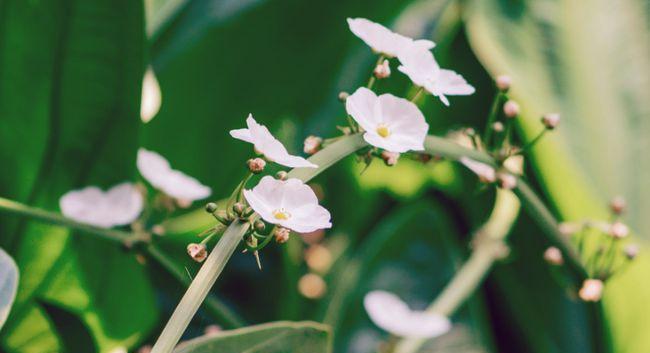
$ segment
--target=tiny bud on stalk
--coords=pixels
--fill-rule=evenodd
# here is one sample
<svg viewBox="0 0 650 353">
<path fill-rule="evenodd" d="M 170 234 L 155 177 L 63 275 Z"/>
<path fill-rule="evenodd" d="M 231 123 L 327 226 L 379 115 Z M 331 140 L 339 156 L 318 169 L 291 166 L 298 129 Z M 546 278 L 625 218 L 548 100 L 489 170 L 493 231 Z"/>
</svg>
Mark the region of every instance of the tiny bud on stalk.
<svg viewBox="0 0 650 353">
<path fill-rule="evenodd" d="M 519 115 L 520 109 L 519 104 L 513 100 L 509 100 L 504 104 L 503 109 L 503 110 L 505 117 L 511 119 L 515 118 Z"/>
<path fill-rule="evenodd" d="M 626 206 L 626 202 L 624 198 L 620 196 L 617 196 L 610 201 L 610 209 L 613 213 L 617 215 L 621 215 L 625 210 Z"/>
<path fill-rule="evenodd" d="M 550 264 L 558 266 L 563 264 L 564 262 L 562 254 L 560 250 L 556 247 L 548 247 L 544 253 L 544 259 Z"/>
<path fill-rule="evenodd" d="M 323 140 L 322 138 L 313 135 L 309 135 L 304 141 L 304 146 L 303 151 L 307 154 L 312 155 L 318 152 L 321 148 Z"/>
<path fill-rule="evenodd" d="M 560 120 L 560 115 L 556 113 L 551 113 L 543 116 L 541 120 L 543 124 L 548 130 L 552 130 L 556 128 L 559 124 Z"/>
<path fill-rule="evenodd" d="M 255 231 L 259 232 L 263 232 L 264 231 L 266 226 L 264 222 L 260 220 L 256 220 L 254 224 L 254 227 Z"/>
<path fill-rule="evenodd" d="M 345 102 L 349 96 L 349 93 L 343 91 L 338 94 L 338 98 L 341 102 Z"/>
<path fill-rule="evenodd" d="M 579 290 L 579 296 L 583 301 L 590 302 L 595 302 L 599 301 L 602 297 L 603 287 L 604 289 L 604 284 L 601 280 L 595 279 L 588 279 L 583 282 L 583 287 Z"/>
<path fill-rule="evenodd" d="M 164 226 L 160 225 L 161 224 L 157 224 L 153 226 L 151 230 L 153 234 L 157 235 L 158 236 L 163 236 L 165 233 L 166 232 Z"/>
<path fill-rule="evenodd" d="M 378 79 L 384 79 L 389 77 L 391 73 L 391 72 L 388 60 L 384 60 L 384 61 L 376 66 L 373 72 L 375 77 Z"/>
<path fill-rule="evenodd" d="M 496 82 L 496 86 L 499 90 L 503 92 L 507 92 L 510 88 L 511 84 L 511 80 L 510 76 L 505 75 L 501 75 L 497 77 Z"/>
<path fill-rule="evenodd" d="M 503 123 L 496 121 L 498 122 L 493 123 L 492 128 L 495 132 L 502 132 L 504 131 L 504 127 Z"/>
<path fill-rule="evenodd" d="M 261 173 L 264 169 L 266 165 L 266 163 L 263 159 L 259 158 L 248 159 L 247 164 L 248 168 L 252 173 L 257 174 Z"/>
<path fill-rule="evenodd" d="M 624 224 L 621 222 L 615 222 L 610 226 L 609 230 L 609 234 L 613 237 L 617 239 L 620 239 L 628 236 L 629 232 L 629 228 Z"/>
<path fill-rule="evenodd" d="M 635 244 L 629 244 L 631 245 L 627 245 L 624 249 L 624 253 L 626 257 L 628 260 L 632 260 L 636 258 L 637 257 L 640 250 L 639 246 Z"/>
<path fill-rule="evenodd" d="M 206 212 L 211 213 L 215 213 L 213 212 L 217 211 L 218 207 L 216 203 L 211 202 L 207 204 L 206 204 L 205 208 Z"/>
<path fill-rule="evenodd" d="M 240 216 L 244 213 L 245 208 L 243 204 L 238 202 L 234 204 L 233 204 L 232 208 L 235 213 Z"/>
<path fill-rule="evenodd" d="M 392 166 L 396 165 L 400 156 L 400 153 L 386 151 L 382 151 L 381 156 L 386 166 Z"/>
<path fill-rule="evenodd" d="M 285 171 L 280 171 L 276 173 L 276 179 L 281 180 L 286 180 L 288 176 L 288 173 Z"/>
<path fill-rule="evenodd" d="M 187 251 L 189 256 L 195 261 L 200 263 L 204 261 L 207 257 L 207 251 L 206 246 L 202 244 L 190 243 L 187 247 Z"/>
<path fill-rule="evenodd" d="M 274 237 L 276 242 L 280 244 L 286 243 L 289 239 L 290 234 L 290 230 L 286 228 L 282 227 L 276 227 L 276 228 L 273 234 Z"/>
<path fill-rule="evenodd" d="M 214 325 L 209 325 L 205 327 L 204 332 L 205 335 L 213 335 L 222 332 L 223 330 L 221 326 L 213 324 Z"/>
</svg>

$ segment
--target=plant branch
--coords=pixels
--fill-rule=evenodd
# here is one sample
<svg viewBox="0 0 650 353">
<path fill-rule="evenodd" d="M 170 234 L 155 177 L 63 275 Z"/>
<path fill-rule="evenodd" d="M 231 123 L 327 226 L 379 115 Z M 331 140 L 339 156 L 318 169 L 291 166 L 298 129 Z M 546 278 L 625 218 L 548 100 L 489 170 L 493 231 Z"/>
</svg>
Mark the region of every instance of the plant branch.
<svg viewBox="0 0 650 353">
<path fill-rule="evenodd" d="M 500 258 L 506 246 L 505 239 L 518 216 L 520 208 L 520 203 L 516 196 L 509 190 L 497 189 L 494 207 L 488 219 L 480 229 L 475 232 L 474 239 L 475 248 L 467 261 L 435 300 L 427 309 L 428 311 L 449 317 L 476 291 L 496 260 Z M 394 353 L 415 353 L 427 340 L 416 338 L 401 339 L 395 347 Z"/>
</svg>

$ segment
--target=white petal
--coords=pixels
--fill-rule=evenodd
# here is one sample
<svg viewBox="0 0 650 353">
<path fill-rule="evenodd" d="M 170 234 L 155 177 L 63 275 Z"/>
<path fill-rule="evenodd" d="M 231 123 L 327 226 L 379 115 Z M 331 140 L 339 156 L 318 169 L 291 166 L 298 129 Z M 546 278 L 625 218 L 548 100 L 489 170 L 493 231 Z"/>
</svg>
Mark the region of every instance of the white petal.
<svg viewBox="0 0 650 353">
<path fill-rule="evenodd" d="M 363 18 L 358 18 L 354 19 L 348 18 L 347 21 L 350 29 L 355 35 L 361 39 L 376 52 L 379 52 L 391 57 L 397 56 L 400 46 L 399 37 L 393 32 L 387 28 L 379 24 Z"/>
<path fill-rule="evenodd" d="M 381 328 L 393 334 L 403 337 L 433 338 L 447 332 L 451 328 L 451 324 L 447 318 L 441 315 L 433 313 L 411 311 L 407 305 L 398 297 L 391 293 L 383 291 L 372 291 L 367 294 L 364 299 L 364 306 L 372 321 Z"/>
<path fill-rule="evenodd" d="M 106 205 L 111 208 L 110 212 L 112 216 L 113 224 L 118 225 L 129 224 L 136 220 L 142 211 L 144 206 L 144 200 L 142 195 L 134 184 L 127 182 L 116 185 L 108 190 L 105 195 Z"/>
<path fill-rule="evenodd" d="M 439 73 L 438 78 L 437 86 L 440 93 L 447 95 L 472 95 L 475 91 L 474 87 L 468 84 L 466 80 L 459 74 L 451 70 L 442 69 Z"/>
<path fill-rule="evenodd" d="M 158 112 L 160 108 L 162 99 L 159 84 L 156 78 L 155 73 L 152 67 L 148 67 L 143 78 L 141 98 L 141 120 L 146 123 L 152 120 Z"/>
<path fill-rule="evenodd" d="M 327 209 L 317 204 L 313 204 L 305 206 L 290 209 L 292 216 L 289 220 L 281 223 L 282 225 L 299 233 L 306 233 L 313 232 L 320 229 L 327 229 L 332 227 L 331 219 L 331 215 Z"/>
<path fill-rule="evenodd" d="M 400 53 L 399 59 L 401 64 L 397 69 L 409 77 L 415 85 L 423 87 L 437 76 L 440 70 L 439 66 L 432 53 L 428 50 L 420 46 L 412 46 Z"/>
<path fill-rule="evenodd" d="M 235 129 L 230 131 L 230 135 L 234 138 L 241 140 L 246 142 L 253 143 L 253 139 L 252 137 L 249 129 Z"/>
<path fill-rule="evenodd" d="M 494 182 L 496 179 L 496 172 L 494 168 L 490 165 L 473 160 L 467 157 L 460 157 L 459 161 L 483 180 L 489 182 Z"/>
<path fill-rule="evenodd" d="M 134 221 L 142 211 L 144 202 L 142 196 L 134 185 L 130 183 L 122 183 L 105 192 L 96 187 L 87 187 L 83 189 L 71 191 L 62 196 L 60 200 L 60 208 L 62 213 L 67 217 L 80 222 L 106 228 L 114 226 L 128 224 Z"/>
<path fill-rule="evenodd" d="M 360 87 L 351 95 L 346 100 L 346 111 L 365 131 L 374 131 L 379 123 L 379 116 L 377 116 L 378 108 L 378 104 L 379 104 L 377 95 L 372 91 L 364 87 Z"/>
</svg>

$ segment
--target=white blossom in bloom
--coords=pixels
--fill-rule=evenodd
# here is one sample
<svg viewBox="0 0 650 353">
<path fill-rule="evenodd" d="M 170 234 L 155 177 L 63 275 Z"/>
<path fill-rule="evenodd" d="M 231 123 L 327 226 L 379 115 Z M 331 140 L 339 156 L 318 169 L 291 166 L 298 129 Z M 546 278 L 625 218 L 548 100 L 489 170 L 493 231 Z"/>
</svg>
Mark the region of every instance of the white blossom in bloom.
<svg viewBox="0 0 650 353">
<path fill-rule="evenodd" d="M 299 156 L 290 155 L 282 143 L 275 138 L 265 126 L 257 123 L 251 113 L 246 120 L 248 128 L 231 130 L 230 135 L 235 138 L 253 144 L 256 150 L 263 154 L 268 159 L 278 164 L 293 168 L 307 167 L 312 168 L 317 168 L 318 166 Z"/>
<path fill-rule="evenodd" d="M 424 116 L 415 104 L 405 99 L 388 94 L 378 96 L 372 91 L 362 86 L 346 99 L 346 111 L 365 131 L 363 138 L 370 144 L 391 152 L 402 153 L 412 150 L 418 151 L 424 149 L 423 143 L 429 127 L 425 120 Z"/>
<path fill-rule="evenodd" d="M 59 203 L 61 211 L 63 215 L 76 221 L 104 228 L 108 228 L 128 224 L 136 220 L 142 211 L 144 203 L 143 197 L 134 184 L 128 182 L 124 182 L 113 187 L 105 192 L 97 187 L 91 186 L 78 190 L 69 191 L 60 198 Z"/>
<path fill-rule="evenodd" d="M 403 337 L 433 338 L 441 335 L 449 331 L 452 325 L 448 318 L 439 314 L 423 311 L 414 311 L 409 308 L 407 304 L 394 294 L 383 291 L 372 291 L 367 293 L 364 299 L 364 306 L 369 316 L 374 323 L 381 328 L 392 334 Z"/>
<path fill-rule="evenodd" d="M 436 44 L 429 40 L 414 40 L 408 37 L 401 35 L 390 30 L 382 25 L 363 18 L 347 19 L 350 30 L 376 52 L 380 53 L 388 57 L 395 57 L 408 48 L 413 47 L 418 47 L 427 50 L 432 49 Z"/>
<path fill-rule="evenodd" d="M 460 157 L 459 162 L 476 174 L 481 182 L 491 183 L 496 181 L 496 173 L 495 169 L 491 166 L 487 164 L 475 161 L 467 157 Z"/>
<path fill-rule="evenodd" d="M 202 184 L 196 179 L 177 170 L 172 169 L 169 162 L 159 154 L 155 152 L 140 148 L 138 152 L 137 161 L 137 166 L 140 173 L 153 187 L 176 199 L 187 203 L 208 197 L 211 193 L 211 188 Z"/>
<path fill-rule="evenodd" d="M 430 51 L 419 47 L 410 47 L 400 53 L 399 58 L 401 64 L 397 69 L 407 75 L 415 85 L 422 87 L 435 96 L 439 97 L 444 104 L 450 106 L 446 95 L 472 95 L 475 91 L 474 87 L 468 84 L 462 76 L 451 70 L 441 69 Z"/>
<path fill-rule="evenodd" d="M 252 190 L 245 189 L 243 193 L 246 200 L 249 204 L 265 221 L 302 233 L 312 232 L 316 230 L 331 227 L 331 217 L 329 211 L 318 204 L 318 200 L 313 190 L 299 179 L 292 178 L 282 181 L 266 175 Z"/>
</svg>

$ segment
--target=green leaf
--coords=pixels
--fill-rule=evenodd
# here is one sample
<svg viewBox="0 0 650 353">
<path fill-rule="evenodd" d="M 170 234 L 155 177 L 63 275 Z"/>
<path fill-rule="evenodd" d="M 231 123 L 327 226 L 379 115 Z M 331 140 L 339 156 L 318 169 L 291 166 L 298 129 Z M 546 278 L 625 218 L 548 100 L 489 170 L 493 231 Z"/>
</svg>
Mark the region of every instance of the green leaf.
<svg viewBox="0 0 650 353">
<path fill-rule="evenodd" d="M 568 0 L 554 1 L 535 1 L 478 0 L 470 2 L 466 15 L 466 26 L 472 46 L 481 61 L 492 75 L 509 74 L 513 80 L 512 95 L 522 106 L 521 128 L 528 139 L 543 129 L 538 120 L 543 113 L 556 111 L 562 114 L 561 127 L 543 140 L 534 150 L 534 164 L 542 181 L 542 186 L 563 218 L 569 220 L 607 217 L 605 205 L 609 198 L 621 194 L 627 198 L 630 212 L 624 218 L 636 232 L 647 238 L 650 233 L 650 189 L 645 186 L 650 177 L 650 161 L 647 157 L 650 127 L 647 123 L 647 113 L 650 109 L 650 81 L 644 78 L 650 77 L 650 43 L 647 39 L 650 8 L 639 0 L 577 2 Z M 642 257 L 622 274 L 608 283 L 604 301 L 616 352 L 640 352 L 650 350 L 650 337 L 643 333 L 650 329 L 650 317 L 640 310 L 650 295 L 650 284 L 647 280 L 649 260 Z"/>
<path fill-rule="evenodd" d="M 0 329 L 2 329 L 11 309 L 12 305 L 14 301 L 18 284 L 19 274 L 17 266 L 13 260 L 4 250 L 0 248 Z"/>
<path fill-rule="evenodd" d="M 331 331 L 329 326 L 311 322 L 295 322 L 282 321 L 252 326 L 244 328 L 221 332 L 204 336 L 187 341 L 181 344 L 175 349 L 173 353 L 208 353 L 212 352 L 231 353 L 249 352 L 254 353 L 328 353 L 332 352 L 331 341 Z"/>
<path fill-rule="evenodd" d="M 58 210 L 58 200 L 66 191 L 88 185 L 105 187 L 133 178 L 138 138 L 140 89 L 143 71 L 144 26 L 142 3 L 125 0 L 59 1 L 8 1 L 2 2 L 0 42 L 0 111 L 3 127 L 0 131 L 0 162 L 4 167 L 0 182 L 0 195 L 50 210 Z M 151 329 L 156 315 L 152 290 L 143 269 L 132 256 L 125 255 L 115 244 L 74 234 L 65 228 L 4 216 L 0 225 L 3 236 L 0 241 L 14 257 L 22 274 L 15 305 L 1 339 L 3 348 L 10 352 L 39 352 L 60 350 L 57 331 L 39 303 L 43 300 L 63 307 L 79 316 L 89 328 L 99 351 L 106 351 L 117 345 L 133 344 Z M 133 305 L 134 313 L 124 308 L 124 304 Z"/>
</svg>

